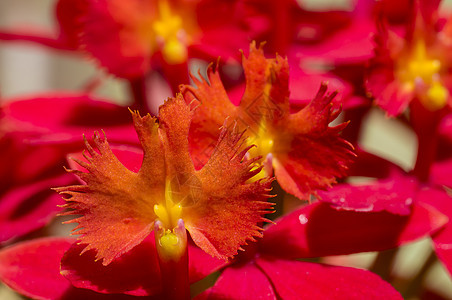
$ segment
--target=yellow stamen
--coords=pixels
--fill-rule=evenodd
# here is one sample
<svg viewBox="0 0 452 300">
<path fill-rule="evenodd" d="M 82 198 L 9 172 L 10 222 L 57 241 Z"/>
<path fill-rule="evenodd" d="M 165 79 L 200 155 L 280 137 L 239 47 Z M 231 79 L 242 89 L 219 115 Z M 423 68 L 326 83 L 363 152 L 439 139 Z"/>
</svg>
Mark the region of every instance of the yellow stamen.
<svg viewBox="0 0 452 300">
<path fill-rule="evenodd" d="M 187 46 L 180 40 L 184 33 L 182 18 L 177 15 L 172 13 L 171 8 L 167 0 L 160 0 L 158 6 L 159 17 L 153 24 L 153 29 L 157 37 L 162 43 L 162 53 L 166 61 L 171 64 L 177 64 L 186 61 L 188 55 Z"/>
<path fill-rule="evenodd" d="M 440 109 L 446 105 L 449 96 L 449 92 L 442 84 L 440 80 L 441 63 L 440 59 L 432 58 L 429 54 L 424 40 L 419 38 L 414 42 L 414 46 L 411 53 L 407 59 L 401 63 L 398 69 L 398 76 L 402 83 L 402 89 L 409 92 L 415 91 L 423 104 L 427 109 L 434 110 Z"/>
<path fill-rule="evenodd" d="M 439 81 L 435 81 L 430 87 L 427 92 L 426 96 L 428 98 L 424 100 L 422 97 L 421 100 L 425 107 L 433 111 L 443 108 L 447 103 L 448 98 L 449 96 L 449 92 Z"/>
</svg>

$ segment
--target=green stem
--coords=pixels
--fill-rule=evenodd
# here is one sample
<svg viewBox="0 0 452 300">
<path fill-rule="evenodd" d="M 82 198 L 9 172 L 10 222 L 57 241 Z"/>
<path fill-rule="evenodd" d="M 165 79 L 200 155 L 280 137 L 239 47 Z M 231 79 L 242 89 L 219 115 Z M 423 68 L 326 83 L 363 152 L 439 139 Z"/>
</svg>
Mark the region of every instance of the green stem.
<svg viewBox="0 0 452 300">
<path fill-rule="evenodd" d="M 384 251 L 379 252 L 372 266 L 371 266 L 369 270 L 374 273 L 378 274 L 383 279 L 387 281 L 391 281 L 391 278 L 392 268 L 399 249 L 397 248 L 393 248 L 395 249 L 391 249 Z"/>
</svg>

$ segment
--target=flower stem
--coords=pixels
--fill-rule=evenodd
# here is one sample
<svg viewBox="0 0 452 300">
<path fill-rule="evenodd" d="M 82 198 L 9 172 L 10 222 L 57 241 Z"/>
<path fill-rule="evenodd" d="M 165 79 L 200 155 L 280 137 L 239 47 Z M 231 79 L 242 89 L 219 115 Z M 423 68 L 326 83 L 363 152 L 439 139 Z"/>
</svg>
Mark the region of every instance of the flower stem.
<svg viewBox="0 0 452 300">
<path fill-rule="evenodd" d="M 418 150 L 416 162 L 413 173 L 422 183 L 428 181 L 430 173 L 430 169 L 435 159 L 438 145 L 438 128 L 444 114 L 444 110 L 430 111 L 423 106 L 419 101 L 413 101 L 410 107 L 410 117 L 413 128 L 418 138 Z"/>
<path fill-rule="evenodd" d="M 370 268 L 369 270 L 374 273 L 375 273 L 380 276 L 383 280 L 390 281 L 391 279 L 392 268 L 394 264 L 395 259 L 398 252 L 398 248 L 393 248 L 395 249 L 391 249 L 384 251 L 379 252 L 373 264 Z"/>
<path fill-rule="evenodd" d="M 183 220 L 179 218 L 177 227 L 172 231 L 165 229 L 159 220 L 155 220 L 155 237 L 160 269 L 162 280 L 162 286 L 163 294 L 166 300 L 181 300 L 190 299 L 189 273 L 188 260 L 187 235 Z"/>
</svg>

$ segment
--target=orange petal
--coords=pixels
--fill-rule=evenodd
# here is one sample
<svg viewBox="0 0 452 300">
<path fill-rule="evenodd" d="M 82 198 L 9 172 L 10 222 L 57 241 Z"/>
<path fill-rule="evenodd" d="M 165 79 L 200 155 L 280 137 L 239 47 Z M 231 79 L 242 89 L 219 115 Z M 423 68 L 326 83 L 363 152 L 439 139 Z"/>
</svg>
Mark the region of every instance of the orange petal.
<svg viewBox="0 0 452 300">
<path fill-rule="evenodd" d="M 96 260 L 103 260 L 103 264 L 107 265 L 116 258 L 125 253 L 141 242 L 151 231 L 155 215 L 153 209 L 154 204 L 164 197 L 164 172 L 161 168 L 164 164 L 161 147 L 158 138 L 157 124 L 148 116 L 141 118 L 135 112 L 133 115 L 137 131 L 144 149 L 144 158 L 143 165 L 138 174 L 127 169 L 113 154 L 105 137 L 100 137 L 98 133 L 94 134 L 93 140 L 98 152 L 85 140 L 86 146 L 90 156 L 85 155 L 87 162 L 78 160 L 76 162 L 89 171 L 87 173 L 74 170 L 68 170 L 79 176 L 87 185 L 82 185 L 57 188 L 56 191 L 67 196 L 65 208 L 70 210 L 62 214 L 71 215 L 83 215 L 67 223 L 79 223 L 75 229 L 77 234 L 81 234 L 80 243 L 87 245 L 84 251 L 91 249 L 97 249 Z"/>
<path fill-rule="evenodd" d="M 219 74 L 211 63 L 207 70 L 208 81 L 202 78 L 201 74 L 198 72 L 199 79 L 192 75 L 190 75 L 197 88 L 187 85 L 181 85 L 180 89 L 187 103 L 195 107 L 192 122 L 194 124 L 190 129 L 189 141 L 190 153 L 194 153 L 193 158 L 196 169 L 200 168 L 206 163 L 212 152 L 218 138 L 219 128 L 228 117 L 235 118 L 237 113 L 237 109 L 230 101 L 220 78 Z"/>
<path fill-rule="evenodd" d="M 280 130 L 285 130 L 292 138 L 289 149 L 286 153 L 274 156 L 275 172 L 277 180 L 285 190 L 302 199 L 308 199 L 310 193 L 316 194 L 315 189 L 324 189 L 336 182 L 336 177 L 346 176 L 346 171 L 354 156 L 352 145 L 340 137 L 339 133 L 348 123 L 343 123 L 334 127 L 329 127 L 329 123 L 335 119 L 340 111 L 332 102 L 337 92 L 327 94 L 327 85 L 323 83 L 316 97 L 303 109 L 297 113 L 290 115 L 285 124 L 281 124 Z"/>
<path fill-rule="evenodd" d="M 287 59 L 283 59 L 281 56 L 277 55 L 275 59 L 266 59 L 262 47 L 256 48 L 254 41 L 250 46 L 250 53 L 248 58 L 242 56 L 242 64 L 244 69 L 246 80 L 246 88 L 240 103 L 240 117 L 245 121 L 247 126 L 259 126 L 263 117 L 267 120 L 274 121 L 280 120 L 289 114 L 289 68 Z"/>
<path fill-rule="evenodd" d="M 201 190 L 194 205 L 184 209 L 183 216 L 186 226 L 194 242 L 205 251 L 216 257 L 226 259 L 235 255 L 242 245 L 246 245 L 247 241 L 262 236 L 260 224 L 266 220 L 263 216 L 271 211 L 272 204 L 265 200 L 269 197 L 270 185 L 272 180 L 268 178 L 250 183 L 247 181 L 261 170 L 253 166 L 257 159 L 248 159 L 244 157 L 250 147 L 243 147 L 243 133 L 238 133 L 234 128 L 233 132 L 228 132 L 227 128 L 223 127 L 217 144 L 208 162 L 197 174 L 201 184 Z"/>
</svg>

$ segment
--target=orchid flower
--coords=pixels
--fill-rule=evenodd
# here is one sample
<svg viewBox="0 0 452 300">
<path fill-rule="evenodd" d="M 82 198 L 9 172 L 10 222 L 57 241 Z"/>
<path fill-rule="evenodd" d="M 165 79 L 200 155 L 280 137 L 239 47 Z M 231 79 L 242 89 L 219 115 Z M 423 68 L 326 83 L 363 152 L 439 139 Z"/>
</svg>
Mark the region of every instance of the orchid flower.
<svg viewBox="0 0 452 300">
<path fill-rule="evenodd" d="M 334 183 L 337 177 L 344 176 L 348 165 L 353 158 L 352 146 L 338 135 L 345 126 L 346 122 L 330 128 L 329 124 L 338 116 L 340 109 L 333 101 L 336 93 L 327 94 L 327 85 L 323 84 L 315 98 L 303 109 L 295 113 L 290 113 L 288 81 L 289 83 L 289 67 L 287 61 L 278 55 L 275 59 L 265 59 L 262 48 L 257 48 L 253 42 L 250 47 L 250 53 L 248 58 L 243 57 L 243 63 L 246 79 L 246 88 L 239 105 L 235 106 L 229 99 L 218 73 L 209 66 L 208 73 L 208 80 L 200 80 L 193 77 L 196 87 L 185 85 L 181 86 L 181 90 L 187 102 L 198 106 L 194 114 L 190 146 L 194 157 L 198 159 L 198 167 L 203 165 L 205 160 L 204 156 L 211 151 L 212 144 L 218 135 L 216 131 L 226 117 L 237 123 L 240 128 L 248 128 L 247 133 L 251 143 L 258 146 L 249 153 L 263 156 L 265 160 L 261 176 L 275 174 L 277 180 L 286 191 L 302 199 L 307 199 L 310 193 L 315 194 L 316 189 L 325 188 Z"/>
<path fill-rule="evenodd" d="M 95 257 L 88 259 L 96 268 L 106 268 L 131 253 L 154 231 L 158 255 L 163 278 L 162 283 L 172 285 L 168 277 L 181 277 L 173 286 L 181 285 L 175 292 L 171 287 L 159 286 L 157 281 L 151 284 L 154 293 L 165 292 L 186 295 L 188 286 L 188 272 L 184 277 L 184 264 L 188 264 L 187 255 L 187 229 L 194 243 L 210 255 L 224 260 L 235 255 L 241 246 L 262 236 L 260 224 L 266 221 L 264 214 L 269 213 L 272 205 L 266 201 L 272 179 L 267 178 L 248 182 L 262 167 L 255 167 L 258 158 L 244 158 L 252 146 L 244 146 L 243 133 L 236 130 L 229 131 L 224 126 L 214 152 L 204 167 L 196 172 L 188 151 L 188 133 L 192 113 L 180 95 L 167 101 L 160 109 L 160 116 L 158 120 L 149 115 L 142 117 L 136 112 L 132 112 L 134 126 L 144 151 L 142 164 L 138 172 L 129 171 L 115 156 L 106 139 L 97 133 L 93 137 L 95 149 L 85 140 L 89 156 L 85 153 L 84 160 L 73 158 L 83 169 L 70 169 L 86 184 L 55 188 L 58 192 L 66 196 L 67 203 L 63 206 L 68 209 L 63 215 L 82 215 L 68 222 L 80 224 L 75 229 L 81 236 L 75 250 L 69 251 L 63 261 L 66 265 L 77 268 L 86 266 L 82 264 L 71 265 L 71 261 L 89 257 L 95 252 Z M 125 290 L 120 292 L 135 294 L 144 293 Z M 68 270 L 63 273 L 70 277 L 74 274 Z M 95 261 L 101 261 L 101 265 L 97 266 Z"/>
</svg>

